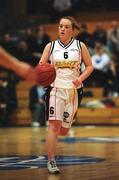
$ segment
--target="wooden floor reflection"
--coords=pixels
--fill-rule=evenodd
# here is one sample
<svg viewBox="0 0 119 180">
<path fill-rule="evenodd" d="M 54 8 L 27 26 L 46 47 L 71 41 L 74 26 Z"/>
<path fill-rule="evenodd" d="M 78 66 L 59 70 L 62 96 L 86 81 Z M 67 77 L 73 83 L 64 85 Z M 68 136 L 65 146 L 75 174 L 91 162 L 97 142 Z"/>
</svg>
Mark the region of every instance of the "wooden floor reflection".
<svg viewBox="0 0 119 180">
<path fill-rule="evenodd" d="M 63 165 L 60 166 L 61 171 L 61 175 L 50 175 L 45 167 L 40 168 L 37 164 L 31 168 L 29 168 L 29 163 L 30 159 L 25 160 L 21 162 L 18 158 L 16 163 L 14 157 L 39 157 L 42 159 L 45 154 L 45 140 L 47 133 L 47 128 L 4 128 L 0 128 L 0 180 L 61 180 L 74 180 L 72 179 L 81 180 L 119 180 L 119 127 L 108 127 L 104 126 L 104 127 L 83 126 L 81 127 L 73 127 L 66 138 L 59 137 L 58 152 L 60 156 L 72 158 L 79 157 L 79 161 L 81 160 L 80 157 L 84 160 L 86 159 L 85 163 L 78 163 L 78 159 L 72 166 L 72 162 L 70 162 L 70 165 L 66 165 L 65 160 Z M 90 157 L 95 159 L 96 158 L 102 159 L 100 161 L 90 161 Z M 18 162 L 19 168 L 15 167 Z M 25 169 L 25 162 L 28 167 Z"/>
</svg>

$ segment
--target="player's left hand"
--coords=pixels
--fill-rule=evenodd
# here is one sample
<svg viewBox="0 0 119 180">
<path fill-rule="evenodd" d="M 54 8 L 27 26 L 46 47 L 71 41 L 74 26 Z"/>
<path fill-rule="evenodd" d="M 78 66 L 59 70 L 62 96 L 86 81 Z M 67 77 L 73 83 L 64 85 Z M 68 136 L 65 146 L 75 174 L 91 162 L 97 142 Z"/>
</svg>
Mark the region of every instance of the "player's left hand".
<svg viewBox="0 0 119 180">
<path fill-rule="evenodd" d="M 82 85 L 82 81 L 81 78 L 76 78 L 76 79 L 72 81 L 75 87 L 77 88 L 78 86 Z"/>
</svg>

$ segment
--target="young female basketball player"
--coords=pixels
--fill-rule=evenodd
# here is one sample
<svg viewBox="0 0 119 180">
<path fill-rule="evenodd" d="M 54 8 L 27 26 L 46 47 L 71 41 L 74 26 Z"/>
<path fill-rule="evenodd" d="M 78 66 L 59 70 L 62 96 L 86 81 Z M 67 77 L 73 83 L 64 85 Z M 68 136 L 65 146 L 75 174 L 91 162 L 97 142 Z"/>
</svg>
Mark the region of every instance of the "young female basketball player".
<svg viewBox="0 0 119 180">
<path fill-rule="evenodd" d="M 78 106 L 78 100 L 77 89 L 81 89 L 83 85 L 83 81 L 92 73 L 93 69 L 90 56 L 88 51 L 84 43 L 77 40 L 73 38 L 75 30 L 76 29 L 80 30 L 78 24 L 73 17 L 68 16 L 60 18 L 59 27 L 59 39 L 53 42 L 47 44 L 40 60 L 40 63 L 46 63 L 50 59 L 51 63 L 55 65 L 56 71 L 56 79 L 52 85 L 52 89 L 50 93 L 49 112 L 49 125 L 47 141 L 47 147 L 48 161 L 47 166 L 50 173 L 60 173 L 59 168 L 57 167 L 55 159 L 57 143 L 58 135 L 66 135 L 71 126 L 73 122 L 74 116 L 77 110 Z M 5 55 L 4 49 L 0 48 L 0 65 L 8 68 L 14 71 L 18 74 L 26 79 L 26 75 L 30 69 L 31 73 L 31 77 L 28 79 L 33 82 L 35 78 L 32 72 L 32 68 L 28 64 L 20 62 L 7 54 Z M 85 65 L 85 70 L 80 74 L 80 68 L 82 61 Z M 1 58 L 5 59 L 7 61 L 2 62 Z"/>
<path fill-rule="evenodd" d="M 55 65 L 56 71 L 56 78 L 54 82 L 51 86 L 52 86 L 52 89 L 50 93 L 49 110 L 49 127 L 47 141 L 47 145 L 48 161 L 47 165 L 49 172 L 54 173 L 59 173 L 59 170 L 56 164 L 55 158 L 56 150 L 58 135 L 66 135 L 71 126 L 73 122 L 73 119 L 78 107 L 78 101 L 77 88 L 81 89 L 83 85 L 83 81 L 92 73 L 93 69 L 90 56 L 88 51 L 84 43 L 77 40 L 73 38 L 75 28 L 79 30 L 79 28 L 78 24 L 74 18 L 67 16 L 68 17 L 63 17 L 60 19 L 59 26 L 59 39 L 51 43 L 47 44 L 45 48 L 42 56 L 40 62 L 41 63 L 47 62 L 50 58 L 51 63 Z M 80 75 L 80 66 L 82 62 L 82 60 L 85 65 L 85 70 Z"/>
</svg>

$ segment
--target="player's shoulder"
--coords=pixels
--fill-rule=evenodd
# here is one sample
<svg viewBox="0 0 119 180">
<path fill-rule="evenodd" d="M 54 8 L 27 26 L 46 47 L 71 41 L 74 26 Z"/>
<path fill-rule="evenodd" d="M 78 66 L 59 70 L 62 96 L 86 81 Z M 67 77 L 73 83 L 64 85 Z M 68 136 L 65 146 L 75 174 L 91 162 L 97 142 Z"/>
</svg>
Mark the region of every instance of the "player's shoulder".
<svg viewBox="0 0 119 180">
<path fill-rule="evenodd" d="M 45 47 L 46 52 L 47 51 L 51 51 L 50 50 L 52 46 L 52 42 L 49 42 Z"/>
<path fill-rule="evenodd" d="M 80 45 L 81 49 L 87 49 L 87 47 L 85 43 L 81 41 L 80 40 Z"/>
<path fill-rule="evenodd" d="M 49 42 L 46 46 L 46 48 L 50 48 L 52 42 Z"/>
<path fill-rule="evenodd" d="M 84 46 L 86 46 L 84 42 L 80 41 L 80 45 L 83 47 Z"/>
</svg>

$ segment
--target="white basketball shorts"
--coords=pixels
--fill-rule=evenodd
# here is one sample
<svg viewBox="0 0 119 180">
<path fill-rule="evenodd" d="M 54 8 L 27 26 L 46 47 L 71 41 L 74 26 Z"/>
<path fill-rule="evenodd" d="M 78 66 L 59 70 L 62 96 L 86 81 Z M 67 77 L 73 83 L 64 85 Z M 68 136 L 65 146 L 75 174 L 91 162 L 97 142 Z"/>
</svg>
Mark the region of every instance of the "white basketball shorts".
<svg viewBox="0 0 119 180">
<path fill-rule="evenodd" d="M 69 128 L 70 128 L 74 120 L 74 116 L 77 110 L 78 106 L 78 96 L 77 89 L 66 89 L 56 88 L 52 88 L 51 92 L 50 92 L 49 109 L 49 120 L 61 120 L 62 122 L 62 127 Z"/>
</svg>

